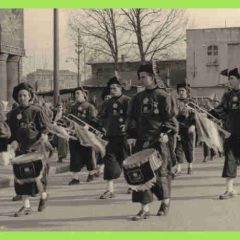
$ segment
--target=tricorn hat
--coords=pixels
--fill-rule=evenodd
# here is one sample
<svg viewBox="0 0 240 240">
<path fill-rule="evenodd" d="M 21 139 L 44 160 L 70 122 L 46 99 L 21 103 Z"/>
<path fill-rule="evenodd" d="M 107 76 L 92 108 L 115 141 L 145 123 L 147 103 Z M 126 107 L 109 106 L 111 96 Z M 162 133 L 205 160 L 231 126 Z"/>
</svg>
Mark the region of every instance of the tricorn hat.
<svg viewBox="0 0 240 240">
<path fill-rule="evenodd" d="M 185 82 L 177 84 L 177 90 L 179 90 L 179 88 L 185 88 L 186 90 L 190 89 L 190 84 L 189 84 Z"/>
<path fill-rule="evenodd" d="M 115 75 L 114 77 L 110 78 L 107 84 L 107 85 L 109 88 L 112 84 L 116 84 L 121 86 L 122 84 L 121 83 Z"/>
</svg>

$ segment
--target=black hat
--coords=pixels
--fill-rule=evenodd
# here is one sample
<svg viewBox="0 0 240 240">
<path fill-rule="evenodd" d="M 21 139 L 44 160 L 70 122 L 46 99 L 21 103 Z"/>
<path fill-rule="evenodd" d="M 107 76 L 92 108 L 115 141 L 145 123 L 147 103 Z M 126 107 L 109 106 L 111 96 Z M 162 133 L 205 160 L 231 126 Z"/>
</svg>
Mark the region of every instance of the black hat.
<svg viewBox="0 0 240 240">
<path fill-rule="evenodd" d="M 110 78 L 110 79 L 107 84 L 108 88 L 109 87 L 113 84 L 116 84 L 121 86 L 121 84 L 117 77 L 113 76 L 115 77 Z"/>
<path fill-rule="evenodd" d="M 83 87 L 80 86 L 80 87 L 75 88 L 73 91 L 73 95 L 75 96 L 76 91 L 80 90 L 81 91 L 82 91 L 85 98 L 86 100 L 88 95 L 87 89 L 86 91 Z"/>
<path fill-rule="evenodd" d="M 154 75 L 152 64 L 143 64 L 142 66 L 141 64 L 137 72 L 138 77 L 140 80 L 140 72 L 146 72 L 151 74 Z"/>
<path fill-rule="evenodd" d="M 235 68 L 231 70 L 228 72 L 228 77 L 233 76 L 238 77 L 236 78 L 240 79 L 240 74 L 239 76 L 238 68 Z"/>
<path fill-rule="evenodd" d="M 27 90 L 30 94 L 31 95 L 30 100 L 31 101 L 33 99 L 34 95 L 34 91 L 32 87 L 32 86 L 25 82 L 21 83 L 18 85 L 14 87 L 12 95 L 13 99 L 17 102 L 18 102 L 18 95 L 19 91 L 23 90 Z"/>
<path fill-rule="evenodd" d="M 222 71 L 219 73 L 224 76 L 228 77 L 228 69 L 226 69 Z"/>
<path fill-rule="evenodd" d="M 186 83 L 180 83 L 178 84 L 177 85 L 177 90 L 178 92 L 179 88 L 185 88 L 187 90 L 191 89 L 190 88 L 190 84 Z"/>
</svg>

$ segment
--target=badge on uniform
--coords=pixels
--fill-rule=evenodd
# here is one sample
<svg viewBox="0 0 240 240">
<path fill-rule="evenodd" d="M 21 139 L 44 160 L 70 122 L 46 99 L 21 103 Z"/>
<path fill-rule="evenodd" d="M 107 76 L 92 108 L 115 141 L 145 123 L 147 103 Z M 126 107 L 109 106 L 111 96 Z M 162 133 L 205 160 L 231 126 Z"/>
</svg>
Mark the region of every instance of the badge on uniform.
<svg viewBox="0 0 240 240">
<path fill-rule="evenodd" d="M 236 96 L 234 96 L 233 99 L 233 101 L 238 101 L 238 97 Z"/>
<path fill-rule="evenodd" d="M 78 110 L 81 111 L 82 109 L 81 105 L 80 107 L 79 105 Z"/>
<path fill-rule="evenodd" d="M 121 123 L 125 120 L 123 118 L 119 118 L 119 122 Z"/>
<path fill-rule="evenodd" d="M 118 108 L 118 104 L 116 103 L 114 103 L 113 105 L 113 109 L 114 107 L 115 109 Z"/>
<path fill-rule="evenodd" d="M 159 110 L 157 109 L 155 109 L 154 112 L 154 114 L 159 114 Z"/>
<path fill-rule="evenodd" d="M 19 120 L 21 120 L 23 116 L 21 115 L 23 114 L 17 114 L 16 118 Z"/>
<path fill-rule="evenodd" d="M 143 104 L 147 104 L 149 101 L 149 99 L 148 98 L 144 98 L 143 100 Z"/>
</svg>

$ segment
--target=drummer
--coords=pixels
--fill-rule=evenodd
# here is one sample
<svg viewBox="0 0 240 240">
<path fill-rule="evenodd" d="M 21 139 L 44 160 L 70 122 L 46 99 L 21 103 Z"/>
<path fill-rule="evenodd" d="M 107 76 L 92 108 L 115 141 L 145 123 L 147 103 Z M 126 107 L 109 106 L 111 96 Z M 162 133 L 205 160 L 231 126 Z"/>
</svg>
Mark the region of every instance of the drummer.
<svg viewBox="0 0 240 240">
<path fill-rule="evenodd" d="M 130 98 L 126 96 L 122 93 L 122 86 L 120 82 L 116 77 L 112 77 L 107 84 L 110 91 L 112 97 L 104 103 L 98 117 L 98 121 L 104 123 L 106 130 L 106 134 L 109 142 L 106 148 L 106 153 L 103 160 L 105 165 L 104 170 L 104 178 L 107 182 L 107 189 L 100 197 L 100 199 L 107 199 L 115 197 L 114 190 L 114 180 L 120 177 L 122 170 L 122 163 L 124 159 L 128 157 L 129 153 L 129 148 L 127 143 L 125 127 L 125 123 L 127 116 L 127 111 Z"/>
<path fill-rule="evenodd" d="M 46 128 L 47 124 L 47 119 L 46 117 L 40 108 L 33 105 L 29 102 L 33 99 L 34 95 L 32 87 L 26 83 L 21 83 L 15 87 L 14 86 L 13 95 L 12 93 L 13 99 L 20 105 L 8 113 L 8 123 L 11 130 L 11 136 L 9 142 L 15 151 L 17 156 L 28 153 L 32 144 L 39 140 L 43 142 L 48 140 Z M 36 182 L 25 184 L 19 184 L 15 178 L 14 185 L 15 191 L 17 196 L 21 196 L 23 204 L 19 211 L 15 213 L 14 217 L 19 217 L 24 215 L 28 215 L 32 213 L 32 211 L 29 200 L 29 196 L 35 195 L 36 193 L 40 192 L 41 196 L 40 201 L 38 207 L 39 212 L 43 211 L 47 205 L 48 195 L 46 191 L 47 183 L 47 178 L 49 167 L 45 162 L 44 165 L 44 170 L 43 177 L 41 180 L 42 183 L 41 190 L 37 187 Z"/>
<path fill-rule="evenodd" d="M 138 70 L 137 74 L 139 79 L 145 88 L 145 90 L 134 96 L 130 103 L 127 124 L 128 138 L 128 142 L 130 146 L 134 147 L 136 152 L 149 148 L 153 148 L 159 151 L 162 157 L 163 162 L 161 167 L 157 170 L 155 172 L 157 179 L 156 184 L 150 189 L 146 191 L 133 191 L 132 198 L 132 202 L 137 202 L 141 204 L 141 209 L 139 213 L 131 219 L 136 221 L 148 218 L 150 212 L 149 205 L 153 200 L 153 193 L 155 194 L 159 201 L 162 201 L 159 209 L 157 213 L 158 216 L 163 216 L 167 215 L 170 205 L 171 178 L 171 174 L 169 166 L 171 163 L 168 142 L 168 132 L 177 132 L 177 124 L 174 118 L 174 112 L 172 108 L 171 98 L 167 92 L 158 88 L 151 64 L 141 65 Z"/>
</svg>

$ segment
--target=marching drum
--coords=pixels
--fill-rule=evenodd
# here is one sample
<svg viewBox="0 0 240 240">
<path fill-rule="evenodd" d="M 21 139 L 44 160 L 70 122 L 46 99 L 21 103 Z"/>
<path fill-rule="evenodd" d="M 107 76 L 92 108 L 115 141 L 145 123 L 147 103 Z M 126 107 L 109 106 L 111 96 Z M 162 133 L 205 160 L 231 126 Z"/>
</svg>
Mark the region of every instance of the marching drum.
<svg viewBox="0 0 240 240">
<path fill-rule="evenodd" d="M 157 150 L 153 149 L 147 149 L 142 151 L 141 151 L 134 154 L 123 161 L 123 164 L 124 176 L 130 188 L 136 191 L 144 191 L 150 189 L 156 182 L 156 178 L 155 171 L 161 167 L 162 163 L 162 159 L 160 154 Z"/>
<path fill-rule="evenodd" d="M 14 175 L 16 179 L 19 183 L 30 182 L 34 181 L 38 178 L 41 177 L 44 169 L 44 163 L 43 161 L 44 155 L 39 153 L 28 153 L 19 156 L 15 158 L 12 162 Z"/>
</svg>

